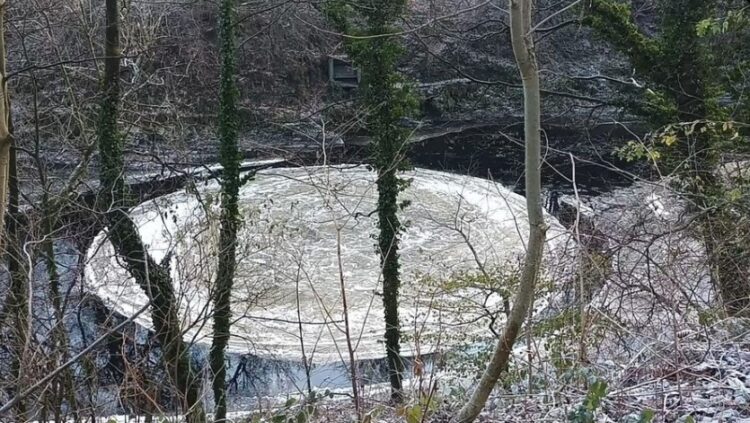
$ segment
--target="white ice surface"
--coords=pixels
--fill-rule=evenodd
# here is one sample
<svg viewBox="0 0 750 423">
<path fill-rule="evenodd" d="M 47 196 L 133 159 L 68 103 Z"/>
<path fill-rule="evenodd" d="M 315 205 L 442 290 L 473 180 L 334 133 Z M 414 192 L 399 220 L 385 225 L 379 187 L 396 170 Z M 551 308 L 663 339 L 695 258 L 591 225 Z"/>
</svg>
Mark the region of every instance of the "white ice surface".
<svg viewBox="0 0 750 423">
<path fill-rule="evenodd" d="M 341 263 L 357 360 L 384 356 L 382 306 L 379 261 L 375 248 L 377 191 L 374 173 L 361 166 L 266 169 L 241 189 L 241 211 L 244 221 L 237 253 L 238 266 L 233 294 L 234 324 L 228 350 L 294 360 L 301 360 L 300 323 L 307 356 L 317 363 L 347 358 L 337 248 L 337 227 L 340 231 Z M 458 228 L 467 236 L 479 260 L 488 268 L 517 264 L 523 253 L 528 230 L 524 198 L 495 183 L 477 178 L 419 169 L 404 174 L 413 181 L 400 198 L 411 200 L 400 216 L 407 226 L 400 245 L 402 285 L 400 312 L 403 333 L 410 335 L 420 334 L 419 347 L 410 339 L 403 345 L 403 354 L 422 353 L 471 336 L 488 334 L 487 319 L 480 318 L 483 305 L 496 311 L 501 298 L 478 289 L 443 291 L 434 282 L 458 273 L 479 272 L 476 259 Z M 188 342 L 210 343 L 210 286 L 215 277 L 218 230 L 218 184 L 210 182 L 199 188 L 199 196 L 182 191 L 141 204 L 130 213 L 157 263 L 171 251 L 171 269 Z M 112 308 L 127 317 L 146 303 L 146 296 L 119 263 L 105 231 L 97 236 L 88 254 L 87 285 Z M 547 269 L 554 269 L 572 242 L 562 226 L 553 220 L 547 236 Z M 144 313 L 135 321 L 150 328 L 150 316 Z M 451 339 L 439 336 L 446 333 L 462 335 Z"/>
</svg>

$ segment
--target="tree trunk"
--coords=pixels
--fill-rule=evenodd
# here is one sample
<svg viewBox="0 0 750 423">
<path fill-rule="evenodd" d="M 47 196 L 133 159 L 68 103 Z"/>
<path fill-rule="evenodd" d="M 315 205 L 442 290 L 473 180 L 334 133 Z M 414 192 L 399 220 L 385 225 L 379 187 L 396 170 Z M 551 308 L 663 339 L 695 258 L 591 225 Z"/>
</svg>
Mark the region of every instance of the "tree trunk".
<svg viewBox="0 0 750 423">
<path fill-rule="evenodd" d="M 157 264 L 147 252 L 134 223 L 127 214 L 125 185 L 122 177 L 123 169 L 123 148 L 117 125 L 120 90 L 119 85 L 120 59 L 119 34 L 119 10 L 117 0 L 106 0 L 105 69 L 103 79 L 104 98 L 102 103 L 99 125 L 99 144 L 101 159 L 100 181 L 101 185 L 101 196 L 105 210 L 109 235 L 116 252 L 125 264 L 127 269 L 149 298 L 154 329 L 160 342 L 167 371 L 180 397 L 181 405 L 189 423 L 205 422 L 205 416 L 201 403 L 199 382 L 191 366 L 188 348 L 183 342 L 181 324 L 178 315 L 178 307 L 171 278 L 168 269 Z"/>
<path fill-rule="evenodd" d="M 402 386 L 402 377 L 404 366 L 400 351 L 400 326 L 398 309 L 400 282 L 398 252 L 399 247 L 398 234 L 401 226 L 397 215 L 398 207 L 398 180 L 395 163 L 398 158 L 392 157 L 388 165 L 378 169 L 379 174 L 377 183 L 378 189 L 379 243 L 383 280 L 383 298 L 385 327 L 385 341 L 392 400 L 397 403 L 402 401 L 403 397 Z M 382 150 L 386 147 L 383 143 L 393 141 L 382 141 L 378 147 Z"/>
<path fill-rule="evenodd" d="M 19 191 L 17 171 L 16 148 L 11 148 L 8 164 L 9 200 L 7 208 L 8 218 L 4 222 L 6 237 L 8 268 L 10 283 L 8 295 L 8 314 L 12 317 L 11 328 L 13 335 L 13 357 L 11 363 L 12 374 L 15 379 L 15 393 L 21 393 L 27 385 L 24 362 L 23 358 L 31 335 L 28 331 L 29 323 L 29 301 L 28 288 L 29 280 L 22 254 L 23 247 L 19 229 Z M 25 401 L 19 401 L 14 408 L 17 421 L 27 421 L 31 416 L 27 415 L 29 410 Z M 9 119 L 8 130 L 12 131 Z"/>
<path fill-rule="evenodd" d="M 237 144 L 237 90 L 235 82 L 236 67 L 235 62 L 235 43 L 233 23 L 234 0 L 222 0 L 219 25 L 221 30 L 221 66 L 219 127 L 220 149 L 220 161 L 223 169 L 221 179 L 221 206 L 219 250 L 218 257 L 219 261 L 214 292 L 213 338 L 210 353 L 210 362 L 213 375 L 212 383 L 215 403 L 214 422 L 223 422 L 227 419 L 225 348 L 230 337 L 231 315 L 231 294 L 236 267 L 236 256 L 237 234 L 240 221 L 239 213 L 240 163 L 241 158 Z"/>
<path fill-rule="evenodd" d="M 44 239 L 42 243 L 42 252 L 47 270 L 49 294 L 52 305 L 54 318 L 52 332 L 53 345 L 54 351 L 50 358 L 54 363 L 53 369 L 69 359 L 69 347 L 68 336 L 65 324 L 62 296 L 60 290 L 60 280 L 54 250 L 54 229 L 56 225 L 53 212 L 49 208 L 48 193 L 44 192 L 43 208 L 46 212 L 42 224 Z M 68 400 L 68 408 L 76 416 L 78 415 L 73 373 L 71 369 L 65 369 L 61 374 L 57 389 L 61 391 L 55 400 L 54 408 L 56 413 L 60 413 L 62 408 L 62 400 Z"/>
<path fill-rule="evenodd" d="M 534 49 L 533 34 L 531 27 L 531 14 L 534 0 L 509 0 L 511 37 L 514 54 L 523 82 L 524 91 L 525 167 L 526 196 L 529 224 L 529 240 L 519 288 L 506 326 L 497 344 L 491 359 L 470 399 L 461 410 L 457 420 L 461 423 L 473 422 L 481 411 L 501 374 L 507 367 L 514 343 L 534 299 L 536 280 L 540 269 L 547 226 L 544 221 L 541 197 L 540 166 L 540 84 Z"/>
<path fill-rule="evenodd" d="M 325 15 L 341 33 L 360 35 L 366 34 L 373 37 L 366 40 L 345 39 L 345 46 L 355 65 L 361 69 L 362 77 L 358 94 L 368 113 L 366 120 L 367 129 L 374 137 L 374 166 L 377 170 L 378 210 L 378 249 L 383 279 L 383 298 L 385 329 L 385 343 L 391 389 L 391 398 L 395 403 L 403 400 L 402 381 L 404 366 L 400 351 L 400 328 L 398 308 L 400 283 L 399 264 L 399 235 L 403 228 L 398 217 L 399 210 L 403 205 L 398 203 L 398 195 L 408 183 L 398 177 L 398 172 L 406 168 L 405 153 L 409 132 L 401 127 L 400 120 L 416 110 L 416 101 L 398 70 L 398 64 L 403 52 L 400 43 L 388 35 L 398 31 L 392 24 L 404 16 L 407 2 L 403 0 L 383 0 L 373 7 L 371 1 L 326 0 Z M 362 24 L 360 28 L 355 22 Z"/>
<path fill-rule="evenodd" d="M 732 222 L 736 218 L 731 212 L 727 210 L 728 206 L 712 204 L 706 198 L 699 198 L 699 204 L 702 210 L 699 221 L 701 225 L 700 229 L 711 272 L 711 281 L 719 292 L 724 310 L 730 316 L 746 317 L 750 316 L 750 271 L 748 267 L 750 262 L 750 248 L 747 243 L 747 235 L 737 229 Z M 715 192 L 721 192 L 717 188 Z"/>
<path fill-rule="evenodd" d="M 12 137 L 9 126 L 9 97 L 7 89 L 6 53 L 4 23 L 5 13 L 7 6 L 6 0 L 0 0 L 0 228 L 5 228 L 5 216 L 7 211 L 10 164 Z M 4 241 L 5 235 L 0 238 L 0 251 L 4 250 Z"/>
</svg>

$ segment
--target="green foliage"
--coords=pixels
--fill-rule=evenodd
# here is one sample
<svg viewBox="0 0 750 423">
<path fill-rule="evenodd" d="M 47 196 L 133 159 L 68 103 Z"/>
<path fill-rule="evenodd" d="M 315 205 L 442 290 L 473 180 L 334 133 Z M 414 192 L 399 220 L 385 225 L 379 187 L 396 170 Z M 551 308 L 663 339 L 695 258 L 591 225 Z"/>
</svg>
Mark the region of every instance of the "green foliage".
<svg viewBox="0 0 750 423">
<path fill-rule="evenodd" d="M 313 421 L 319 416 L 319 412 L 317 403 L 322 399 L 326 397 L 331 397 L 334 395 L 326 389 L 325 393 L 321 393 L 313 391 L 301 402 L 297 399 L 293 397 L 287 399 L 284 404 L 267 414 L 256 414 L 248 421 L 251 423 L 307 423 Z"/>
<path fill-rule="evenodd" d="M 533 330 L 536 335 L 542 337 L 545 350 L 549 353 L 549 357 L 552 365 L 559 371 L 565 371 L 570 369 L 576 365 L 576 354 L 577 348 L 576 343 L 580 335 L 581 329 L 581 318 L 579 310 L 575 308 L 570 308 L 551 318 L 543 321 L 534 326 Z"/>
<path fill-rule="evenodd" d="M 328 19 L 336 29 L 345 35 L 344 43 L 347 54 L 362 73 L 359 96 L 360 103 L 368 112 L 365 118 L 367 128 L 374 138 L 374 164 L 379 171 L 394 168 L 398 170 L 407 168 L 404 147 L 410 131 L 401 126 L 401 120 L 417 112 L 419 102 L 412 89 L 397 68 L 397 64 L 404 52 L 403 47 L 394 34 L 398 30 L 391 24 L 401 17 L 405 11 L 406 0 L 388 0 L 379 2 L 376 7 L 364 0 L 360 1 L 330 0 L 325 3 L 324 11 Z M 396 182 L 399 191 L 408 186 L 399 178 Z"/>
<path fill-rule="evenodd" d="M 607 383 L 602 380 L 598 380 L 591 385 L 587 394 L 582 404 L 574 411 L 568 415 L 568 421 L 575 423 L 596 423 L 595 414 L 602 401 L 606 396 L 607 388 Z"/>
<path fill-rule="evenodd" d="M 440 406 L 440 402 L 435 395 L 427 395 L 421 392 L 419 396 L 408 403 L 397 408 L 397 415 L 403 417 L 406 423 L 422 423 L 432 413 L 438 410 Z"/>
<path fill-rule="evenodd" d="M 454 274 L 449 278 L 437 281 L 426 279 L 419 283 L 428 286 L 433 286 L 445 292 L 450 293 L 469 288 L 485 290 L 489 292 L 493 292 L 498 294 L 502 297 L 508 299 L 515 290 L 519 283 L 520 274 L 519 269 L 511 267 L 501 268 L 485 269 L 487 273 L 477 272 L 459 272 Z"/>
<path fill-rule="evenodd" d="M 669 95 L 664 92 L 664 90 L 656 91 L 650 89 L 646 89 L 643 96 L 644 104 L 639 109 L 644 116 L 649 116 L 652 121 L 656 124 L 667 123 L 673 122 L 679 115 L 679 107 L 676 101 Z"/>
<path fill-rule="evenodd" d="M 659 126 L 682 120 L 684 116 L 705 116 L 710 104 L 714 99 L 708 94 L 712 93 L 710 72 L 707 68 L 707 50 L 694 31 L 686 31 L 685 26 L 696 25 L 710 14 L 715 6 L 713 0 L 671 0 L 662 2 L 660 9 L 662 26 L 658 37 L 651 37 L 644 34 L 633 20 L 629 5 L 613 0 L 592 0 L 585 6 L 583 23 L 595 29 L 596 33 L 628 57 L 640 78 L 646 78 L 649 88 L 642 92 L 648 105 L 639 111 Z"/>
<path fill-rule="evenodd" d="M 582 334 L 581 314 L 579 308 L 569 308 L 551 318 L 543 320 L 533 326 L 533 334 L 542 339 L 542 344 L 549 357 L 550 362 L 558 372 L 566 384 L 584 384 L 589 383 L 592 376 L 587 368 L 582 366 L 578 355 L 581 341 L 590 344 L 594 344 L 603 338 L 607 331 L 611 331 L 610 327 L 597 321 L 588 320 L 585 328 L 586 332 Z M 584 334 L 586 339 L 581 339 Z"/>
<path fill-rule="evenodd" d="M 722 8 L 722 15 L 708 17 L 699 22 L 696 26 L 696 33 L 709 44 L 711 51 L 710 57 L 716 68 L 713 76 L 719 79 L 722 88 L 729 96 L 734 103 L 732 110 L 732 117 L 737 120 L 746 122 L 750 121 L 750 100 L 746 94 L 748 83 L 747 76 L 750 72 L 750 6 L 737 7 L 740 3 L 730 4 L 726 8 Z"/>
<path fill-rule="evenodd" d="M 442 353 L 443 366 L 450 369 L 453 372 L 464 377 L 474 379 L 478 379 L 481 375 L 493 351 L 493 345 L 484 339 L 484 343 L 480 338 L 466 336 L 463 340 L 466 342 Z M 452 399 L 466 399 L 469 392 L 464 387 L 458 386 L 450 386 Z M 508 376 L 503 378 L 503 381 L 512 378 L 513 364 L 510 365 Z"/>
<path fill-rule="evenodd" d="M 616 155 L 622 160 L 629 162 L 637 162 L 645 160 L 654 163 L 661 159 L 661 153 L 657 150 L 650 149 L 647 145 L 641 142 L 632 140 L 627 142 L 625 146 L 621 147 L 616 150 Z"/>
<path fill-rule="evenodd" d="M 239 150 L 237 141 L 239 124 L 238 107 L 239 93 L 235 82 L 236 74 L 236 56 L 234 22 L 235 7 L 234 0 L 222 0 L 220 8 L 221 51 L 219 127 L 218 128 L 220 145 L 219 156 L 222 167 L 221 185 L 222 189 L 222 225 L 236 227 L 239 223 L 238 193 L 241 184 L 240 171 L 242 157 Z"/>
<path fill-rule="evenodd" d="M 693 205 L 702 212 L 698 216 L 698 234 L 703 239 L 712 270 L 712 280 L 719 290 L 729 313 L 746 313 L 750 306 L 750 290 L 747 283 L 749 271 L 737 263 L 746 263 L 750 256 L 750 225 L 745 222 L 750 209 L 746 201 L 746 183 L 727 180 L 716 172 L 725 157 L 748 151 L 740 131 L 734 130 L 732 121 L 750 118 L 750 103 L 746 95 L 750 34 L 746 29 L 746 9 L 725 9 L 724 16 L 717 16 L 719 2 L 712 0 L 664 0 L 659 3 L 659 26 L 656 36 L 647 36 L 640 31 L 626 7 L 614 0 L 592 0 L 586 8 L 584 21 L 628 57 L 634 65 L 638 77 L 646 82 L 649 88 L 644 91 L 648 107 L 630 111 L 647 112 L 645 116 L 657 130 L 644 143 L 630 142 L 617 153 L 627 160 L 647 159 L 658 165 L 662 173 L 674 175 L 676 183 Z"/>
<path fill-rule="evenodd" d="M 630 141 L 624 146 L 616 150 L 616 154 L 623 160 L 632 161 L 648 160 L 658 165 L 680 170 L 678 166 L 689 166 L 676 151 L 696 142 L 701 138 L 710 138 L 714 147 L 720 150 L 736 150 L 744 141 L 733 121 L 714 121 L 696 120 L 694 121 L 668 124 L 648 135 L 644 142 L 636 141 Z M 687 177 L 685 171 L 682 176 Z"/>
<path fill-rule="evenodd" d="M 655 416 L 655 412 L 653 410 L 649 409 L 644 409 L 641 413 L 640 417 L 639 418 L 639 423 L 650 423 L 654 420 Z"/>
<path fill-rule="evenodd" d="M 119 102 L 120 92 L 119 79 L 111 76 L 109 72 L 105 72 L 102 87 L 104 94 L 99 113 L 99 119 L 97 127 L 101 162 L 100 177 L 104 188 L 102 192 L 102 204 L 105 209 L 109 207 L 125 206 L 125 196 L 126 190 L 122 175 L 122 171 L 124 167 L 123 154 L 123 139 L 118 127 Z M 112 72 L 119 72 L 119 64 L 114 70 L 106 69 Z"/>
<path fill-rule="evenodd" d="M 643 34 L 632 19 L 632 13 L 628 4 L 609 0 L 592 0 L 586 2 L 583 23 L 592 28 L 603 38 L 615 46 L 618 50 L 626 52 L 633 62 L 634 66 L 639 70 L 650 69 L 657 65 L 660 54 L 658 43 Z"/>
<path fill-rule="evenodd" d="M 696 33 L 701 37 L 714 36 L 726 34 L 732 31 L 736 31 L 744 29 L 750 26 L 750 16 L 746 13 L 747 9 L 744 8 L 739 10 L 731 10 L 727 11 L 726 15 L 722 17 L 708 18 L 701 20 L 696 26 Z"/>
<path fill-rule="evenodd" d="M 222 0 L 220 8 L 221 54 L 220 87 L 219 135 L 220 143 L 220 160 L 223 168 L 222 185 L 225 194 L 232 195 L 239 187 L 234 186 L 239 179 L 239 169 L 242 158 L 238 150 L 237 142 L 239 122 L 238 111 L 238 103 L 239 93 L 235 82 L 236 74 L 236 55 L 234 25 L 234 19 L 235 9 L 234 0 Z"/>
</svg>

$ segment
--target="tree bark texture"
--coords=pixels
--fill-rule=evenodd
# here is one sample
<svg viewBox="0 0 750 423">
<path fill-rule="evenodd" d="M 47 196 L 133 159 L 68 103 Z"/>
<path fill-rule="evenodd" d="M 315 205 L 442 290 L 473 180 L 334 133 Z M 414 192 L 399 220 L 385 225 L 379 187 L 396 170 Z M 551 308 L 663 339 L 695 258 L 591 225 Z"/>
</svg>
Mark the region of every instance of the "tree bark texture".
<svg viewBox="0 0 750 423">
<path fill-rule="evenodd" d="M 191 366 L 189 351 L 182 338 L 182 330 L 178 312 L 178 307 L 169 269 L 157 264 L 147 252 L 134 222 L 130 219 L 126 205 L 126 192 L 123 176 L 123 150 L 122 141 L 117 129 L 118 111 L 120 99 L 119 79 L 121 55 L 119 43 L 119 9 L 117 0 L 106 0 L 105 61 L 103 80 L 104 99 L 101 106 L 98 137 L 101 160 L 100 180 L 101 184 L 101 198 L 107 222 L 108 234 L 117 254 L 121 258 L 130 274 L 144 291 L 150 301 L 152 322 L 162 349 L 162 355 L 169 375 L 180 398 L 182 409 L 188 423 L 206 422 L 201 402 L 199 381 Z"/>
<path fill-rule="evenodd" d="M 6 78 L 7 74 L 5 35 L 5 14 L 7 7 L 7 0 L 0 0 L 0 228 L 5 228 L 5 221 L 8 204 L 11 153 L 12 135 L 10 131 L 9 116 L 10 112 L 8 91 Z M 4 241 L 6 237 L 4 234 L 0 239 L 0 251 L 4 251 Z"/>
<path fill-rule="evenodd" d="M 461 423 L 473 422 L 480 413 L 503 371 L 507 368 L 514 344 L 534 300 L 536 282 L 541 264 L 547 226 L 544 220 L 541 196 L 540 140 L 540 85 L 537 64 L 535 56 L 531 19 L 533 0 L 509 0 L 511 37 L 513 50 L 523 83 L 524 92 L 525 172 L 526 200 L 529 224 L 529 239 L 520 283 L 506 327 L 497 343 L 491 359 L 470 399 L 462 408 L 457 419 Z"/>
<path fill-rule="evenodd" d="M 223 169 L 221 177 L 221 211 L 217 277 L 215 282 L 213 296 L 213 335 L 210 353 L 210 364 L 213 376 L 212 383 L 215 405 L 214 422 L 226 422 L 227 403 L 226 398 L 226 376 L 225 349 L 230 338 L 231 316 L 231 293 L 237 264 L 236 259 L 237 235 L 240 223 L 239 200 L 241 156 L 237 146 L 238 126 L 237 108 L 238 94 L 235 79 L 236 74 L 234 24 L 233 26 L 234 0 L 222 0 L 220 8 L 221 53 L 219 135 L 220 149 L 220 162 Z"/>
</svg>

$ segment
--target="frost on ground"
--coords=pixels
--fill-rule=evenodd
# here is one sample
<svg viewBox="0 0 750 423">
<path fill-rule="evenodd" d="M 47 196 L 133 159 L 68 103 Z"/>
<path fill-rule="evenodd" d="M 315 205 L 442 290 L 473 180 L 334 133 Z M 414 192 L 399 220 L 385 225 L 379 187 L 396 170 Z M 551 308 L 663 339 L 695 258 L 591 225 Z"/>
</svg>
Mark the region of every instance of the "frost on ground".
<svg viewBox="0 0 750 423">
<path fill-rule="evenodd" d="M 717 295 L 711 284 L 703 246 L 692 217 L 687 211 L 684 201 L 665 184 L 638 183 L 620 190 L 614 195 L 604 195 L 592 200 L 591 205 L 594 211 L 597 229 L 605 238 L 600 253 L 604 257 L 606 265 L 600 276 L 604 283 L 592 297 L 590 309 L 604 318 L 611 318 L 630 331 L 630 341 L 623 345 L 599 345 L 603 347 L 610 346 L 609 354 L 636 354 L 650 342 L 671 342 L 681 336 L 703 330 L 699 326 L 699 315 L 717 306 Z"/>
<path fill-rule="evenodd" d="M 239 265 L 233 295 L 235 320 L 229 351 L 296 360 L 302 359 L 303 342 L 306 357 L 318 363 L 336 361 L 346 357 L 341 285 L 343 279 L 357 360 L 383 356 L 382 336 L 383 328 L 379 262 L 375 249 L 377 192 L 374 173 L 362 166 L 327 167 L 274 169 L 262 171 L 241 190 L 243 224 L 238 252 Z M 504 300 L 499 293 L 479 284 L 450 285 L 443 282 L 452 278 L 516 267 L 523 254 L 528 228 L 524 199 L 498 184 L 476 178 L 419 169 L 404 174 L 412 182 L 400 198 L 409 202 L 402 212 L 402 221 L 407 225 L 401 245 L 403 287 L 400 308 L 402 329 L 409 340 L 403 349 L 406 355 L 429 352 L 437 347 L 488 335 L 489 314 L 496 314 Z M 154 260 L 170 262 L 188 341 L 210 343 L 210 292 L 216 269 L 216 239 L 218 235 L 218 184 L 213 182 L 140 204 L 131 213 Z M 104 231 L 97 236 L 88 254 L 87 285 L 113 309 L 127 317 L 146 303 L 146 298 L 118 261 Z M 574 245 L 567 231 L 552 218 L 547 241 L 546 267 L 549 279 L 558 279 L 572 268 L 568 259 Z M 137 317 L 137 323 L 150 327 L 148 314 Z"/>
<path fill-rule="evenodd" d="M 645 411 L 653 411 L 657 422 L 750 422 L 750 319 L 726 319 L 709 281 L 705 255 L 691 223 L 691 212 L 667 184 L 641 183 L 587 200 L 564 198 L 562 202 L 579 207 L 578 228 L 572 225 L 568 236 L 555 221 L 549 235 L 545 279 L 540 283 L 532 323 L 515 346 L 511 363 L 479 419 L 483 422 L 567 421 L 569 414 L 580 408 L 594 380 L 608 383 L 594 422 L 641 422 Z M 359 358 L 380 355 L 380 310 L 377 261 L 374 251 L 374 221 L 368 215 L 374 208 L 373 176 L 362 168 L 268 170 L 245 188 L 248 229 L 243 268 L 262 295 L 244 302 L 240 324 L 246 338 L 235 337 L 235 351 L 246 349 L 300 359 L 296 304 L 298 281 L 306 352 L 317 362 L 338 360 L 336 347 L 344 353 L 340 324 L 330 321 L 341 315 L 335 238 L 337 223 L 341 228 L 343 265 L 347 292 L 357 308 L 353 310 Z M 442 347 L 419 375 L 409 369 L 407 407 L 423 401 L 426 391 L 430 396 L 428 421 L 449 421 L 471 391 L 492 345 L 471 341 L 488 334 L 488 320 L 481 305 L 502 316 L 502 300 L 497 292 L 469 283 L 440 283 L 458 275 L 482 273 L 477 261 L 492 270 L 518 262 L 526 230 L 523 199 L 483 180 L 419 170 L 409 175 L 415 179 L 404 197 L 414 201 L 403 213 L 411 224 L 404 236 L 404 297 L 402 314 L 409 352 L 428 352 L 439 335 Z M 200 188 L 201 201 L 183 192 L 145 205 L 133 212 L 141 224 L 152 225 L 152 251 L 160 258 L 171 244 L 175 252 L 172 262 L 174 274 L 188 274 L 189 268 L 178 253 L 203 240 L 196 230 L 186 237 L 176 230 L 216 213 L 214 185 Z M 365 410 L 372 413 L 372 422 L 404 421 L 403 409 L 389 407 L 387 387 L 372 385 L 363 387 Z M 353 407 L 342 390 L 337 397 L 316 404 L 319 414 L 310 421 L 353 422 Z M 262 403 L 265 422 L 284 412 L 285 394 L 234 402 L 238 415 L 253 415 Z M 111 267 L 102 274 L 117 275 L 110 252 L 91 252 L 92 256 Z M 117 288 L 96 286 L 119 311 L 128 304 L 115 304 Z M 576 246 L 578 271 L 573 278 L 566 251 Z M 156 221 L 157 209 L 168 210 L 165 222 Z M 110 248 L 103 235 L 97 240 L 103 249 Z M 464 240 L 462 233 L 471 241 L 478 261 Z M 184 203 L 199 211 L 180 211 Z M 207 332 L 193 331 L 203 342 Z M 176 224 L 170 216 L 181 213 Z M 580 286 L 586 290 L 581 304 Z M 157 237 L 153 232 L 171 230 Z"/>
<path fill-rule="evenodd" d="M 583 307 L 561 307 L 557 315 L 546 313 L 548 319 L 537 321 L 532 343 L 516 346 L 514 364 L 490 402 L 484 416 L 489 421 L 566 421 L 569 413 L 581 405 L 592 382 L 599 380 L 607 383 L 608 389 L 594 420 L 604 422 L 642 422 L 642 412 L 652 410 L 658 422 L 750 422 L 750 355 L 746 352 L 750 341 L 750 320 L 724 317 L 715 290 L 711 287 L 705 254 L 692 215 L 678 193 L 665 183 L 638 182 L 629 187 L 589 199 L 581 206 L 574 197 L 561 200 L 580 215 L 560 219 L 571 224 L 577 217 L 579 225 L 570 227 L 574 237 L 581 240 L 581 273 L 572 282 L 588 291 Z"/>
</svg>

